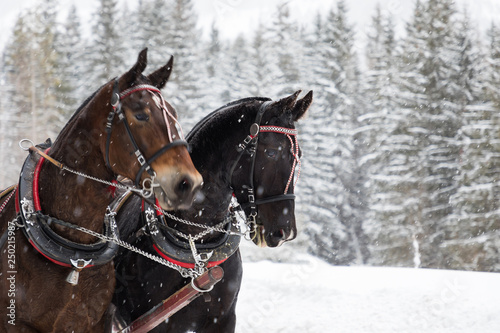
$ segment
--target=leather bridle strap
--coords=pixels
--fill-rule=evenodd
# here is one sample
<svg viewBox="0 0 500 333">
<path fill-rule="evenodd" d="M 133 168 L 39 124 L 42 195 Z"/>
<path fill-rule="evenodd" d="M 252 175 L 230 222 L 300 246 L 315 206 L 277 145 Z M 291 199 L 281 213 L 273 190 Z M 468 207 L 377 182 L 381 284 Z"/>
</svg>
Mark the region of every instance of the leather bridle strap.
<svg viewBox="0 0 500 333">
<path fill-rule="evenodd" d="M 187 147 L 189 150 L 189 144 L 184 140 L 177 140 L 169 143 L 157 151 L 150 159 L 146 160 L 135 139 L 121 107 L 121 99 L 126 97 L 134 92 L 142 90 L 147 90 L 159 93 L 161 92 L 155 87 L 147 85 L 143 85 L 131 88 L 120 94 L 118 86 L 118 79 L 115 79 L 111 100 L 110 102 L 112 109 L 108 115 L 106 127 L 107 137 L 105 149 L 106 166 L 111 169 L 109 158 L 109 154 L 111 138 L 112 126 L 114 117 L 118 116 L 119 120 L 123 123 L 135 151 L 134 153 L 140 165 L 140 168 L 135 178 L 135 185 L 139 187 L 140 179 L 145 170 L 152 178 L 156 176 L 150 164 L 165 152 L 171 148 L 182 145 Z"/>
<path fill-rule="evenodd" d="M 141 166 L 136 176 L 135 182 L 136 186 L 139 184 L 141 176 L 144 171 L 151 170 L 150 165 L 165 152 L 170 149 L 179 146 L 185 146 L 189 151 L 189 144 L 187 141 L 181 140 L 177 140 L 175 141 L 170 143 L 166 145 L 159 150 L 149 159 L 143 164 Z"/>
<path fill-rule="evenodd" d="M 279 201 L 288 200 L 295 200 L 296 196 L 295 194 L 280 194 L 282 195 L 278 195 L 265 198 L 256 200 L 255 203 L 257 205 L 271 203 Z M 245 204 L 241 205 L 244 206 Z"/>
<path fill-rule="evenodd" d="M 149 176 L 154 176 L 154 172 L 152 171 L 136 142 L 121 107 L 120 96 L 118 85 L 118 79 L 115 79 L 111 100 L 112 111 L 108 115 L 106 127 L 107 134 L 106 149 L 106 162 L 107 166 L 111 169 L 109 158 L 109 150 L 111 139 L 112 125 L 114 117 L 118 116 L 119 119 L 124 125 L 127 133 L 135 150 L 134 154 L 135 154 L 138 161 L 142 168 L 142 166 L 146 165 L 145 170 L 151 175 Z M 138 182 L 134 185 L 139 186 Z"/>
<path fill-rule="evenodd" d="M 284 134 L 290 139 L 290 135 L 294 136 L 297 134 L 295 129 L 284 128 L 273 126 L 263 126 L 260 129 L 260 123 L 267 106 L 271 102 L 264 102 L 261 106 L 257 114 L 255 122 L 251 126 L 250 133 L 244 141 L 238 145 L 237 149 L 240 153 L 238 156 L 236 161 L 231 169 L 231 175 L 242 156 L 245 151 L 249 152 L 251 156 L 251 166 L 249 178 L 249 185 L 244 187 L 240 191 L 247 194 L 248 202 L 240 204 L 243 209 L 250 209 L 249 216 L 257 216 L 257 206 L 270 203 L 287 200 L 295 200 L 296 196 L 291 193 L 287 193 L 292 179 L 298 156 L 298 142 L 296 145 L 296 152 L 291 151 L 295 159 L 291 174 L 285 190 L 284 194 L 277 195 L 265 198 L 255 200 L 254 179 L 254 174 L 256 159 L 256 151 L 258 143 L 258 134 L 261 132 L 272 132 Z M 293 140 L 292 143 L 293 148 Z"/>
</svg>

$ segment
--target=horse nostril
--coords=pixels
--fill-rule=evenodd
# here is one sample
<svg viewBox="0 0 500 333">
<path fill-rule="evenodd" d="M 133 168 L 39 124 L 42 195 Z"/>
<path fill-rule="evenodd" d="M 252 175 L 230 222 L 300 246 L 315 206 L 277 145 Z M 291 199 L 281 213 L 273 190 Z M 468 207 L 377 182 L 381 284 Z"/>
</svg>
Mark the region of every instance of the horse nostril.
<svg viewBox="0 0 500 333">
<path fill-rule="evenodd" d="M 281 230 L 274 231 L 271 233 L 271 237 L 277 240 L 281 240 L 284 239 L 285 235 L 285 233 L 283 229 L 279 229 Z"/>
<path fill-rule="evenodd" d="M 191 182 L 189 179 L 185 178 L 183 178 L 179 183 L 177 186 L 176 191 L 180 196 L 185 195 L 191 192 L 192 187 Z"/>
</svg>

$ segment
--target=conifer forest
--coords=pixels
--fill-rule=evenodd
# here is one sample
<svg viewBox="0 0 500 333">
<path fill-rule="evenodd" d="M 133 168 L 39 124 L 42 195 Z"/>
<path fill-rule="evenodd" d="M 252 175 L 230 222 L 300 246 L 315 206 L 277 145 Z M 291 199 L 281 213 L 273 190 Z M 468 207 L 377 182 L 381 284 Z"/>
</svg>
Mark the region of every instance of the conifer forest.
<svg viewBox="0 0 500 333">
<path fill-rule="evenodd" d="M 174 54 L 174 71 L 162 95 L 177 109 L 185 133 L 206 114 L 231 101 L 250 96 L 263 96 L 277 100 L 299 90 L 314 90 L 314 102 L 307 117 L 299 123 L 299 139 L 303 155 L 301 175 L 297 187 L 296 213 L 301 238 L 284 246 L 305 246 L 309 252 L 334 265 L 363 265 L 420 267 L 500 272 L 500 22 L 491 22 L 487 31 L 479 30 L 464 9 L 450 0 L 416 0 L 411 17 L 404 25 L 402 33 L 396 31 L 393 15 L 376 7 L 362 48 L 356 45 L 356 26 L 349 20 L 349 1 L 334 0 L 307 26 L 293 21 L 287 2 L 276 7 L 273 20 L 260 23 L 256 30 L 231 40 L 221 39 L 215 25 L 206 39 L 196 26 L 198 14 L 190 0 L 141 0 L 134 8 L 116 0 L 101 0 L 90 21 L 84 23 L 77 8 L 62 11 L 59 0 L 40 0 L 37 5 L 19 15 L 1 55 L 0 70 L 0 187 L 4 188 L 16 182 L 26 153 L 17 146 L 24 137 L 38 143 L 49 137 L 53 139 L 81 103 L 99 87 L 131 66 L 142 48 L 149 47 L 149 69 L 160 67 Z"/>
</svg>

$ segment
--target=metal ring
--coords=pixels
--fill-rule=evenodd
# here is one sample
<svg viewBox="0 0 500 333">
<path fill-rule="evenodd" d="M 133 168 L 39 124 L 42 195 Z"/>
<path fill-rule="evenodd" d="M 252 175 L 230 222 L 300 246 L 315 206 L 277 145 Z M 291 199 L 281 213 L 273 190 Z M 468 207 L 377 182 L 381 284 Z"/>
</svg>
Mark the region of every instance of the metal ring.
<svg viewBox="0 0 500 333">
<path fill-rule="evenodd" d="M 19 147 L 25 151 L 28 151 L 30 147 L 33 147 L 34 145 L 34 144 L 31 140 L 27 139 L 23 139 L 19 141 Z M 30 146 L 28 147 L 23 145 L 24 142 L 26 142 L 30 144 Z"/>
<path fill-rule="evenodd" d="M 120 101 L 120 95 L 118 93 L 114 93 L 112 96 L 111 100 L 110 102 L 112 107 L 115 108 L 117 107 Z"/>
<path fill-rule="evenodd" d="M 257 236 L 257 232 L 258 232 L 256 223 L 252 223 L 249 225 L 247 225 L 247 229 L 244 236 L 245 240 L 249 241 L 253 241 Z M 254 233 L 254 235 L 253 236 L 250 234 Z"/>
<path fill-rule="evenodd" d="M 251 230 L 247 230 L 244 234 L 244 239 L 248 241 L 252 241 L 254 237 L 251 236 L 252 231 Z"/>
<path fill-rule="evenodd" d="M 205 290 L 201 289 L 195 285 L 194 281 L 196 280 L 193 277 L 191 280 L 191 284 L 192 288 L 199 292 L 203 293 L 212 291 L 212 290 L 214 287 L 214 285 L 211 286 L 210 289 Z"/>
<path fill-rule="evenodd" d="M 14 223 L 15 223 L 16 227 L 20 228 L 24 228 L 24 224 L 23 223 L 19 223 L 19 221 L 20 219 L 16 217 L 13 221 L 10 221 Z"/>
<path fill-rule="evenodd" d="M 155 187 L 160 187 L 160 184 L 153 183 L 156 177 L 156 173 L 151 177 L 153 178 L 145 178 L 142 183 L 142 195 L 146 198 L 148 198 L 152 196 Z"/>
</svg>

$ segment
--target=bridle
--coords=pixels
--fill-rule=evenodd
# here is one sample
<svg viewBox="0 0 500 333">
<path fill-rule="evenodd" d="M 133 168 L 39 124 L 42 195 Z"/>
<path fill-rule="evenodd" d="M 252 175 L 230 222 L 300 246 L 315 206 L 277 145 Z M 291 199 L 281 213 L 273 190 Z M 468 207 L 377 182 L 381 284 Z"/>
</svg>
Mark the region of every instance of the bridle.
<svg viewBox="0 0 500 333">
<path fill-rule="evenodd" d="M 251 165 L 249 175 L 248 185 L 243 185 L 241 189 L 237 190 L 244 196 L 248 198 L 247 202 L 240 202 L 241 207 L 247 212 L 247 222 L 254 227 L 257 225 L 258 206 L 260 205 L 287 200 L 295 200 L 295 194 L 293 194 L 293 190 L 299 178 L 301 162 L 300 159 L 300 153 L 296 129 L 287 128 L 276 126 L 260 126 L 261 121 L 267 107 L 271 102 L 269 101 L 262 104 L 258 112 L 255 120 L 250 127 L 250 134 L 235 148 L 239 153 L 237 158 L 230 170 L 230 180 L 234 171 L 240 160 L 245 152 L 250 155 L 250 161 Z M 259 133 L 276 133 L 286 135 L 290 142 L 291 146 L 291 152 L 294 159 L 291 172 L 284 190 L 283 194 L 262 198 L 255 200 L 255 194 L 254 177 Z M 293 180 L 296 169 L 298 171 L 295 181 Z M 292 189 L 292 193 L 288 192 Z"/>
<path fill-rule="evenodd" d="M 189 149 L 189 143 L 185 140 L 179 123 L 170 111 L 158 88 L 150 85 L 138 85 L 130 88 L 120 93 L 118 86 L 118 80 L 115 78 L 113 91 L 110 103 L 112 108 L 107 118 L 106 128 L 107 136 L 105 151 L 106 166 L 111 169 L 109 158 L 109 151 L 113 121 L 115 115 L 124 125 L 127 133 L 131 141 L 135 151 L 134 153 L 141 167 L 135 177 L 135 185 L 139 186 L 141 176 L 145 170 L 151 177 L 144 180 L 142 186 L 147 187 L 145 182 L 150 182 L 149 187 L 160 186 L 154 183 L 156 174 L 151 165 L 153 162 L 169 149 L 179 146 L 184 146 Z M 121 101 L 125 98 L 133 93 L 144 90 L 149 91 L 158 108 L 162 110 L 170 142 L 161 148 L 148 159 L 146 159 L 136 142 L 121 106 Z M 169 117 L 173 120 L 180 133 L 181 139 L 174 141 L 168 121 Z"/>
</svg>

